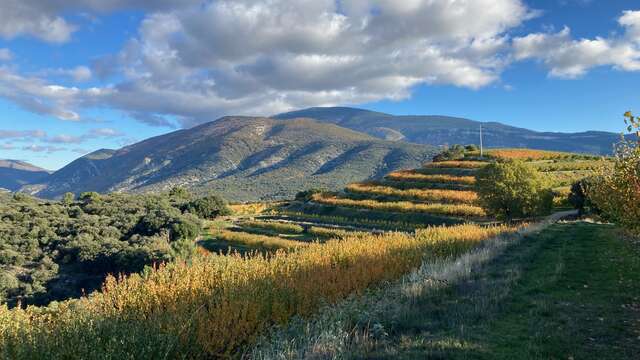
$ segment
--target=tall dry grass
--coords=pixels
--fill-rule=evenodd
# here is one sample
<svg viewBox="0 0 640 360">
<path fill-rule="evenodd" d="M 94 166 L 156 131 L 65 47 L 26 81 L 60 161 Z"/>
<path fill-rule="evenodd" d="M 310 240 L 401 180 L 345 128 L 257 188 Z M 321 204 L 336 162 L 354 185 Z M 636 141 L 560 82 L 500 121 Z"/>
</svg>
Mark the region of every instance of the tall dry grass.
<svg viewBox="0 0 640 360">
<path fill-rule="evenodd" d="M 366 195 L 377 195 L 417 201 L 424 201 L 444 203 L 454 203 L 473 204 L 477 201 L 478 197 L 477 193 L 473 191 L 443 190 L 435 189 L 398 189 L 387 186 L 382 186 L 371 183 L 354 183 L 348 185 L 345 189 L 347 192 Z"/>
<path fill-rule="evenodd" d="M 432 162 L 424 164 L 424 168 L 453 168 L 472 169 L 476 169 L 481 168 L 487 165 L 487 162 L 479 161 L 471 161 L 455 160 L 451 160 L 453 161 Z"/>
</svg>

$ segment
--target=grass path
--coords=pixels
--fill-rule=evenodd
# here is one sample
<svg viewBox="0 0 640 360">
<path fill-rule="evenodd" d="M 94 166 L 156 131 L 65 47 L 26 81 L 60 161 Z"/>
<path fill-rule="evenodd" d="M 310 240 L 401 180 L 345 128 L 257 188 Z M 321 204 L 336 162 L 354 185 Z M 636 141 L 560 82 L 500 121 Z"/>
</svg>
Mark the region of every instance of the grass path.
<svg viewBox="0 0 640 360">
<path fill-rule="evenodd" d="M 353 358 L 383 359 L 423 359 L 427 358 L 468 359 L 637 359 L 640 353 L 640 247 L 622 239 L 620 233 L 612 226 L 576 222 L 553 225 L 539 234 L 527 238 L 494 261 L 475 272 L 472 278 L 423 296 L 415 300 L 385 326 L 390 334 L 384 339 L 362 346 L 353 353 Z"/>
</svg>

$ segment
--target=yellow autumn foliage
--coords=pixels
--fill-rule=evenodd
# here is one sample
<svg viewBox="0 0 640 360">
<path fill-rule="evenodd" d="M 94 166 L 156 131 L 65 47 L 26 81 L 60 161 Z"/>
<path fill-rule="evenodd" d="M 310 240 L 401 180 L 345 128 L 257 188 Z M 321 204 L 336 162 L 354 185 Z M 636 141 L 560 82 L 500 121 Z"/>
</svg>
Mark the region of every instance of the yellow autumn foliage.
<svg viewBox="0 0 640 360">
<path fill-rule="evenodd" d="M 474 225 L 462 225 L 451 227 L 435 227 L 419 230 L 415 236 L 404 233 L 346 237 L 342 240 L 332 240 L 323 244 L 313 243 L 297 251 L 288 253 L 281 251 L 269 256 L 255 255 L 249 257 L 212 255 L 197 257 L 190 263 L 181 262 L 155 268 L 140 275 L 107 279 L 102 292 L 76 300 L 71 300 L 45 308 L 34 307 L 9 309 L 0 305 L 0 357 L 13 359 L 98 358 L 107 354 L 112 358 L 152 358 L 163 359 L 228 357 L 253 341 L 260 333 L 274 324 L 285 323 L 294 316 L 307 316 L 326 303 L 332 303 L 384 281 L 396 279 L 421 265 L 425 257 L 457 256 L 479 245 L 487 238 L 516 231 L 512 226 L 486 227 Z"/>
</svg>

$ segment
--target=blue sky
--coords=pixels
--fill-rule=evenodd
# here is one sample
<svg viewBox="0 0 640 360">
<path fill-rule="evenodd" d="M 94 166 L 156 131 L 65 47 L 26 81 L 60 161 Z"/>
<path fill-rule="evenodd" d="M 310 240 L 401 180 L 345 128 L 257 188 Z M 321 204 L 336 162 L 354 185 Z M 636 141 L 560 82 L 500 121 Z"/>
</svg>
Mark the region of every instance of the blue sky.
<svg viewBox="0 0 640 360">
<path fill-rule="evenodd" d="M 591 130 L 622 131 L 622 114 L 627 110 L 640 111 L 638 88 L 640 77 L 640 3 L 629 0 L 495 0 L 455 1 L 327 0 L 272 1 L 268 7 L 264 1 L 138 0 L 59 0 L 50 5 L 37 0 L 5 0 L 0 5 L 0 158 L 21 159 L 49 169 L 58 169 L 83 154 L 102 148 L 118 148 L 133 142 L 228 115 L 266 115 L 311 106 L 349 105 L 396 114 L 433 114 L 457 116 L 483 121 L 495 121 L 536 130 L 569 132 Z"/>
</svg>

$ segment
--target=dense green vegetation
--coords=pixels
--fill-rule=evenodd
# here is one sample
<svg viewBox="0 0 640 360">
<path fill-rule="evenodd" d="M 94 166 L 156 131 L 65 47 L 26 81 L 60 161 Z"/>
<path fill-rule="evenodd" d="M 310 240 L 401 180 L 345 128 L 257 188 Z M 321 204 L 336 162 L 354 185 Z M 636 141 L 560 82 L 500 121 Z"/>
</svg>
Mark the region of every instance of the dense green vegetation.
<svg viewBox="0 0 640 360">
<path fill-rule="evenodd" d="M 170 193 L 157 195 L 138 195 L 85 193 L 76 199 L 70 194 L 64 196 L 62 201 L 44 201 L 22 194 L 0 194 L 0 301 L 14 305 L 19 301 L 25 304 L 42 304 L 87 293 L 99 287 L 107 274 L 139 272 L 147 265 L 170 261 L 178 257 L 189 257 L 194 249 L 193 240 L 199 235 L 201 228 L 200 219 L 188 211 L 202 214 L 202 201 L 212 206 L 206 207 L 209 215 L 227 211 L 225 203 L 213 195 L 202 199 L 194 199 L 185 191 L 175 190 Z M 217 210 L 211 213 L 214 203 Z"/>
<path fill-rule="evenodd" d="M 544 177 L 536 170 L 524 162 L 517 160 L 506 160 L 492 163 L 480 170 L 477 176 L 477 189 L 480 203 L 487 212 L 501 219 L 510 220 L 516 218 L 526 218 L 545 214 L 549 212 L 553 205 L 553 195 Z"/>
</svg>

